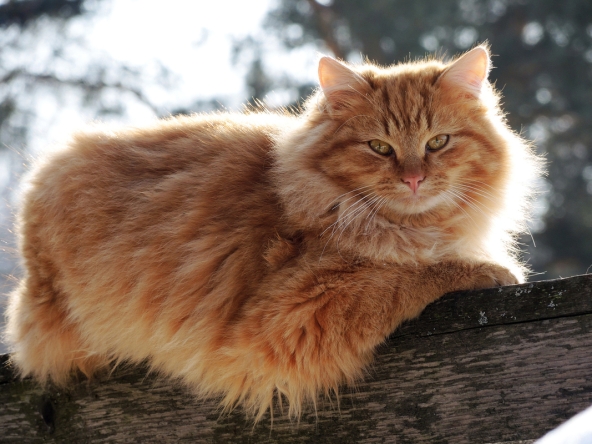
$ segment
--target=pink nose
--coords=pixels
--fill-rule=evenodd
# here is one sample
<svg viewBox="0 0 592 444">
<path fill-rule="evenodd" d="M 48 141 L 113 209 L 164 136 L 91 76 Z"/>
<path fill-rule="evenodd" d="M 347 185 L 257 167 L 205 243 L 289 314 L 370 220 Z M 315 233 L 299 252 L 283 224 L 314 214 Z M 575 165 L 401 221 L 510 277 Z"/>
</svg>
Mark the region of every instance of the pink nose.
<svg viewBox="0 0 592 444">
<path fill-rule="evenodd" d="M 401 181 L 409 186 L 413 193 L 416 193 L 418 188 L 419 188 L 420 182 L 422 182 L 425 178 L 425 176 L 417 175 L 413 175 L 415 176 L 402 177 Z"/>
</svg>

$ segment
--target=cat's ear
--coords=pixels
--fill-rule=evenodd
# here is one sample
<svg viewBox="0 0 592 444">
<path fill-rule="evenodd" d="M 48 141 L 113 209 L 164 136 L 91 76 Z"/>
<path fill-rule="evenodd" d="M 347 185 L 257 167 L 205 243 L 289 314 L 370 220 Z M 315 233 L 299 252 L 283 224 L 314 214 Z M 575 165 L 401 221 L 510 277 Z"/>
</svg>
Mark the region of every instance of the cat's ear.
<svg viewBox="0 0 592 444">
<path fill-rule="evenodd" d="M 478 46 L 466 53 L 451 64 L 441 75 L 439 82 L 444 88 L 453 88 L 458 91 L 462 91 L 478 98 L 487 82 L 487 78 L 491 64 L 489 52 L 485 46 Z"/>
<path fill-rule="evenodd" d="M 321 88 L 328 102 L 333 110 L 337 110 L 349 107 L 370 91 L 370 84 L 358 74 L 340 62 L 330 57 L 321 57 L 319 62 L 318 73 Z"/>
</svg>

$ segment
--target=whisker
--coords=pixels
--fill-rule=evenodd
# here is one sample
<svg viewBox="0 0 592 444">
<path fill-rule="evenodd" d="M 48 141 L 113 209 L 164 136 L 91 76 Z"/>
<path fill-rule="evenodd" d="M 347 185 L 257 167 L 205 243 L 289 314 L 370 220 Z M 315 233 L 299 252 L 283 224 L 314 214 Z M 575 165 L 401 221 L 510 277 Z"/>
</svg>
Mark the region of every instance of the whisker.
<svg viewBox="0 0 592 444">
<path fill-rule="evenodd" d="M 493 201 L 497 200 L 493 193 L 484 190 L 483 187 L 487 187 L 492 190 L 498 192 L 499 190 L 488 184 L 476 181 L 477 180 L 469 180 L 456 185 L 460 189 L 467 191 L 470 191 L 478 195 Z M 527 224 L 523 225 L 525 231 L 530 237 L 532 241 L 534 246 L 536 247 L 536 243 L 533 236 L 531 231 Z"/>
<path fill-rule="evenodd" d="M 376 205 L 374 210 L 369 213 L 366 218 L 367 219 L 373 216 L 373 212 L 375 212 L 377 207 L 383 202 L 381 201 L 387 200 L 387 198 L 386 197 L 382 197 Z"/>
<path fill-rule="evenodd" d="M 489 184 L 475 179 L 468 179 L 470 180 L 466 180 L 462 183 L 474 183 L 479 185 L 480 186 L 484 186 L 488 187 L 493 190 L 497 190 L 498 189 Z"/>
<path fill-rule="evenodd" d="M 338 219 L 324 230 L 319 237 L 322 237 L 326 231 L 333 227 L 333 234 L 337 228 L 343 223 L 343 220 L 347 218 L 351 212 L 355 210 L 360 204 L 364 202 L 367 197 L 368 196 L 364 196 L 348 207 Z M 354 196 L 355 197 L 364 193 L 359 193 Z M 350 198 L 342 202 L 342 203 L 346 201 L 352 199 Z M 373 193 L 370 193 L 370 197 Z"/>
<path fill-rule="evenodd" d="M 442 195 L 442 197 L 446 199 L 447 202 L 449 202 L 455 207 L 462 211 L 471 221 L 476 226 L 478 226 L 477 222 L 474 219 L 454 198 L 454 197 L 458 198 L 460 197 L 454 194 L 449 190 L 445 190 L 445 191 Z M 450 196 L 451 193 L 453 197 Z"/>
<path fill-rule="evenodd" d="M 462 184 L 457 184 L 456 183 L 455 188 L 465 191 L 473 192 L 473 193 L 486 198 L 492 201 L 493 201 L 497 200 L 493 194 L 486 191 L 478 187 L 465 184 L 460 183 Z"/>
<path fill-rule="evenodd" d="M 475 201 L 471 201 L 468 196 L 467 196 L 455 191 L 454 189 L 449 189 L 448 191 L 458 199 L 466 204 L 474 210 L 479 212 L 484 216 L 487 218 L 489 217 L 483 210 L 483 208 L 478 205 Z"/>
<path fill-rule="evenodd" d="M 331 234 L 324 246 L 319 259 L 320 262 L 328 244 L 335 234 L 337 230 L 341 231 L 340 235 L 337 241 L 337 249 L 339 249 L 339 242 L 343 233 L 347 227 L 355 218 L 358 213 L 369 207 L 373 201 L 377 198 L 377 196 L 373 197 L 368 201 L 368 196 L 364 196 L 349 207 L 347 209 L 340 218 L 324 230 L 319 237 L 322 237 L 326 231 L 333 227 Z M 369 195 L 372 196 L 373 192 Z"/>
<path fill-rule="evenodd" d="M 527 224 L 524 224 L 525 228 L 531 239 L 533 243 L 533 245 L 536 249 L 536 244 L 534 238 L 530 229 Z"/>
<path fill-rule="evenodd" d="M 339 244 L 340 240 L 348 226 L 351 225 L 358 215 L 363 214 L 363 212 L 372 206 L 374 202 L 381 198 L 379 196 L 374 196 L 370 201 L 366 201 L 351 214 L 348 217 L 347 223 L 340 225 L 340 234 L 337 240 L 337 247 Z"/>
<path fill-rule="evenodd" d="M 344 196 L 350 193 L 352 193 L 356 191 L 372 187 L 372 185 L 365 185 L 346 192 L 336 197 L 333 201 L 334 202 Z"/>
<path fill-rule="evenodd" d="M 373 191 L 371 193 L 359 199 L 345 210 L 339 219 L 324 230 L 321 236 L 331 228 L 333 229 L 331 235 L 327 240 L 321 253 L 321 258 L 329 243 L 337 231 L 340 231 L 336 244 L 338 251 L 339 249 L 339 244 L 343 235 L 347 229 L 358 217 L 368 211 L 366 215 L 366 219 L 375 217 L 376 214 L 382 206 L 386 203 L 388 199 L 377 195 Z M 369 226 L 370 220 L 366 226 L 365 230 L 367 231 L 367 227 Z M 362 194 L 361 192 L 356 195 Z"/>
<path fill-rule="evenodd" d="M 363 197 L 351 205 L 345 210 L 341 216 L 341 217 L 338 216 L 337 220 L 327 227 L 318 237 L 322 237 L 325 233 L 327 231 L 333 227 L 335 227 L 340 224 L 342 220 L 348 213 L 350 211 L 357 205 L 362 201 L 364 200 L 364 197 Z M 352 198 L 357 196 L 364 193 L 359 193 L 353 196 L 352 197 Z M 346 201 L 352 199 L 350 198 L 349 198 L 345 200 L 340 203 L 346 202 Z"/>
<path fill-rule="evenodd" d="M 379 210 L 385 205 L 388 200 L 388 198 L 386 197 L 382 197 L 375 205 L 375 207 L 369 214 L 366 218 L 368 221 L 365 227 L 364 231 L 367 232 L 372 222 L 375 218 Z"/>
<path fill-rule="evenodd" d="M 461 183 L 469 185 L 474 184 L 478 187 L 486 187 L 493 191 L 497 193 L 499 193 L 500 190 L 497 188 L 492 186 L 492 185 L 476 180 L 466 180 L 462 182 Z"/>
<path fill-rule="evenodd" d="M 340 204 L 342 204 L 356 197 L 357 196 L 364 194 L 364 193 L 366 190 L 362 191 L 361 191 L 353 196 L 350 197 L 340 202 Z"/>
<path fill-rule="evenodd" d="M 372 205 L 376 200 L 380 198 L 379 196 L 375 196 L 367 200 L 363 198 L 359 200 L 356 204 L 362 202 L 362 204 L 352 211 L 345 217 L 341 220 L 340 226 L 347 225 L 353 221 L 357 215 Z"/>
</svg>

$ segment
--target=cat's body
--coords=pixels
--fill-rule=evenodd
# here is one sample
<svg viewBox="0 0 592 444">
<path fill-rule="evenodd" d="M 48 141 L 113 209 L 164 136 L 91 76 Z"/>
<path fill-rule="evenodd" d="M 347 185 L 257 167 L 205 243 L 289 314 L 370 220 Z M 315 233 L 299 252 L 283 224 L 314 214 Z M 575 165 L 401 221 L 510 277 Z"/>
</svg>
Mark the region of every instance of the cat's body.
<svg viewBox="0 0 592 444">
<path fill-rule="evenodd" d="M 376 347 L 401 321 L 417 316 L 427 304 L 449 291 L 513 283 L 523 279 L 521 268 L 510 251 L 513 230 L 524 220 L 520 203 L 512 208 L 510 193 L 523 203 L 528 190 L 516 175 L 519 168 L 535 170 L 536 161 L 523 142 L 506 128 L 486 80 L 488 56 L 484 48 L 477 48 L 449 67 L 437 61 L 382 69 L 369 66 L 354 71 L 327 58 L 320 65 L 321 92 L 309 100 L 302 116 L 269 113 L 233 114 L 171 118 L 147 128 L 110 132 L 99 129 L 81 134 L 33 174 L 20 215 L 21 246 L 27 276 L 10 298 L 8 335 L 15 345 L 13 359 L 23 374 L 63 384 L 77 367 L 88 375 L 121 361 L 145 362 L 166 375 L 181 378 L 200 395 L 221 395 L 226 408 L 240 403 L 259 417 L 271 406 L 276 392 L 289 401 L 291 414 L 299 415 L 303 403 L 360 378 Z M 436 135 L 447 146 L 425 149 Z"/>
</svg>

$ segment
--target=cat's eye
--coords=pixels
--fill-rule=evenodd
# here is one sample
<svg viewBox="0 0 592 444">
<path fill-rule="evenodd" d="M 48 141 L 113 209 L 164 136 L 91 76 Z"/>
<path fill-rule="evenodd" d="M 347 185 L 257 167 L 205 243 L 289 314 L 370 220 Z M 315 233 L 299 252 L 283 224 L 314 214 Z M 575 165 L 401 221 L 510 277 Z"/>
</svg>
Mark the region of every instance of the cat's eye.
<svg viewBox="0 0 592 444">
<path fill-rule="evenodd" d="M 368 143 L 371 148 L 377 153 L 385 156 L 389 155 L 393 152 L 393 148 L 387 143 L 378 139 L 374 139 L 368 142 Z"/>
<path fill-rule="evenodd" d="M 432 138 L 428 141 L 425 148 L 431 151 L 435 151 L 443 148 L 448 143 L 449 139 L 449 135 L 441 134 Z"/>
</svg>

